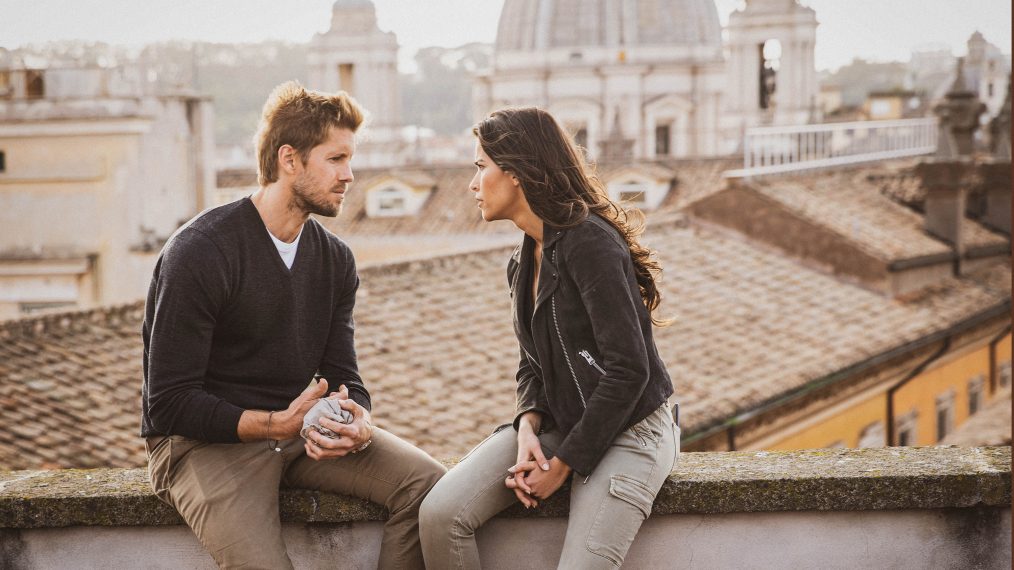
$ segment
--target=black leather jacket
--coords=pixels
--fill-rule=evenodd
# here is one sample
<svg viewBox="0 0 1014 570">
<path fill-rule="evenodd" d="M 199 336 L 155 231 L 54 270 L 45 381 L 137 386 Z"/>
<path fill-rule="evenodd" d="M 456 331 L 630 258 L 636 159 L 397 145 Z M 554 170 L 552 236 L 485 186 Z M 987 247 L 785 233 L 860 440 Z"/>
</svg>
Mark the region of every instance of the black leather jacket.
<svg viewBox="0 0 1014 570">
<path fill-rule="evenodd" d="M 645 418 L 663 404 L 673 392 L 673 385 L 654 343 L 650 317 L 640 295 L 629 250 L 622 236 L 607 222 L 596 215 L 574 227 L 563 229 L 545 225 L 539 287 L 528 335 L 521 320 L 524 316 L 522 294 L 531 299 L 531 270 L 535 241 L 527 235 L 510 260 L 507 273 L 511 291 L 515 332 L 521 346 L 517 385 L 517 410 L 514 427 L 523 413 L 537 410 L 565 435 L 556 455 L 580 475 L 589 475 L 618 434 Z"/>
</svg>

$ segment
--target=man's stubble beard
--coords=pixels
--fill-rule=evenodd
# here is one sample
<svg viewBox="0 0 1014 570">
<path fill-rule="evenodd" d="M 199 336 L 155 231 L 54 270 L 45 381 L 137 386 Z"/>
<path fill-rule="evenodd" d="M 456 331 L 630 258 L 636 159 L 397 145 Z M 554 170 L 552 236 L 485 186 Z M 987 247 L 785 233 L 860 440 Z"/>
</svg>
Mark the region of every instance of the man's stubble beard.
<svg viewBox="0 0 1014 570">
<path fill-rule="evenodd" d="M 329 203 L 317 201 L 313 193 L 313 189 L 322 186 L 308 174 L 304 173 L 294 182 L 292 187 L 293 199 L 292 205 L 293 209 L 309 214 L 315 214 L 328 217 L 335 217 L 341 214 L 344 199 L 336 206 Z"/>
</svg>

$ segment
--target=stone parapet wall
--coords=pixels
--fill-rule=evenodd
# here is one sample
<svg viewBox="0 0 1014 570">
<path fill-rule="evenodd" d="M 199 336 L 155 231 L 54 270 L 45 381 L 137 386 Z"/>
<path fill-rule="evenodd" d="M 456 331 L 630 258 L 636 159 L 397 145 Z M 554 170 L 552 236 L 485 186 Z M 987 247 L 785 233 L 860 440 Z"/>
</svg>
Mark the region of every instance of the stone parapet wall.
<svg viewBox="0 0 1014 570">
<path fill-rule="evenodd" d="M 978 506 L 1009 507 L 1011 503 L 1011 447 L 902 447 L 896 448 L 784 451 L 683 453 L 654 504 L 653 515 L 738 513 L 791 511 L 868 511 L 872 510 L 965 508 Z M 70 526 L 135 526 L 183 524 L 176 513 L 152 494 L 143 469 L 94 469 L 90 470 L 16 471 L 0 473 L 0 528 L 52 528 Z M 363 500 L 327 493 L 287 489 L 280 496 L 283 522 L 336 523 L 385 520 L 384 510 Z M 509 509 L 503 517 L 558 517 L 568 515 L 566 491 L 546 501 L 538 510 Z"/>
<path fill-rule="evenodd" d="M 696 567 L 700 568 L 767 567 L 1007 567 L 1011 553 L 1011 447 L 927 447 L 919 448 L 846 449 L 775 452 L 684 453 L 655 502 L 652 514 L 632 547 L 625 568 Z M 58 568 L 73 558 L 75 567 L 213 568 L 212 562 L 173 510 L 155 498 L 141 469 L 0 472 L 0 557 L 16 568 Z M 280 501 L 285 539 L 297 568 L 330 568 L 337 556 L 357 567 L 375 564 L 385 510 L 362 500 L 319 492 L 285 490 Z M 481 529 L 478 540 L 485 567 L 513 568 L 521 551 L 533 567 L 554 567 L 566 526 L 567 494 L 565 489 L 533 512 L 513 507 Z"/>
</svg>

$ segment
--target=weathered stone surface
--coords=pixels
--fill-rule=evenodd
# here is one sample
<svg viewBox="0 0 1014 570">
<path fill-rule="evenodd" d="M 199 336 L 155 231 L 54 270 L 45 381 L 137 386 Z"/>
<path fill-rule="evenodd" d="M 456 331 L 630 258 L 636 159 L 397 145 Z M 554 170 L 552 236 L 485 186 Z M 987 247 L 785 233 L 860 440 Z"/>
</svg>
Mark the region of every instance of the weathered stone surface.
<svg viewBox="0 0 1014 570">
<path fill-rule="evenodd" d="M 777 511 L 844 511 L 953 508 L 1009 506 L 1011 502 L 1011 447 L 962 448 L 949 446 L 869 449 L 840 449 L 768 452 L 683 453 L 653 506 L 656 514 L 696 514 Z M 182 523 L 177 514 L 152 494 L 143 469 L 98 469 L 84 470 L 0 472 L 0 528 L 39 528 L 84 525 L 100 526 L 121 525 L 150 526 Z M 282 521 L 330 523 L 384 520 L 385 510 L 364 500 L 314 491 L 286 490 L 280 500 Z M 551 517 L 567 515 L 567 487 L 534 511 L 527 511 L 518 505 L 507 510 L 502 517 Z"/>
</svg>

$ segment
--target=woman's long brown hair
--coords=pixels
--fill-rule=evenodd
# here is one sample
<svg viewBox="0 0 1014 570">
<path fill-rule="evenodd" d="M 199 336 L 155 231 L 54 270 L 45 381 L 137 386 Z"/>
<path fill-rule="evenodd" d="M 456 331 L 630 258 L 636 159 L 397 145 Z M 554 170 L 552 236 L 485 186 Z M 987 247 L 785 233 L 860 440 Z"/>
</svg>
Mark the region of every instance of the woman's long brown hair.
<svg viewBox="0 0 1014 570">
<path fill-rule="evenodd" d="M 643 232 L 645 224 L 644 214 L 636 208 L 625 208 L 609 199 L 602 184 L 590 169 L 581 152 L 549 113 L 534 107 L 498 109 L 472 129 L 485 153 L 504 171 L 516 177 L 533 212 L 549 225 L 562 228 L 573 227 L 584 221 L 590 213 L 597 214 L 614 227 L 625 240 L 629 249 L 642 299 L 656 326 L 664 326 L 670 322 L 653 316 L 661 300 L 656 281 L 662 267 L 653 256 L 653 252 L 639 243 L 638 238 Z"/>
</svg>

